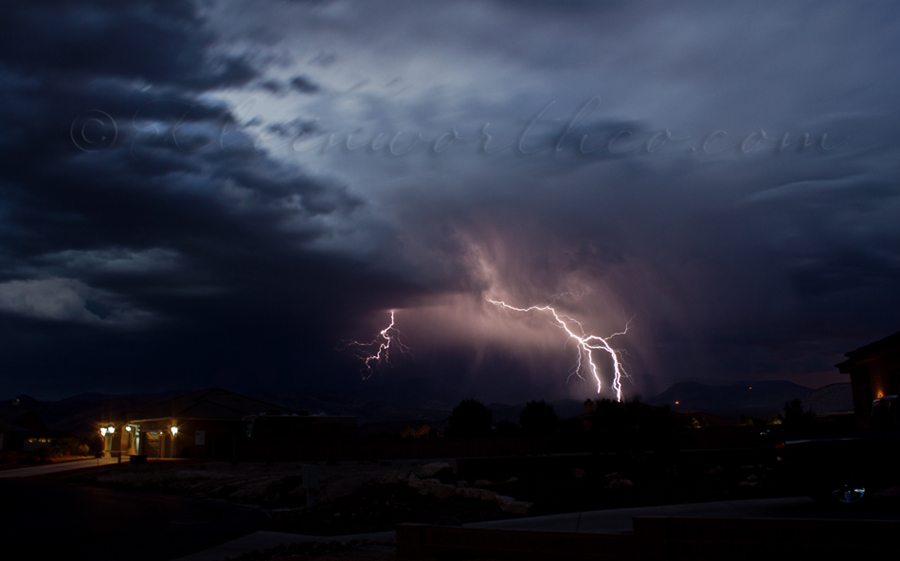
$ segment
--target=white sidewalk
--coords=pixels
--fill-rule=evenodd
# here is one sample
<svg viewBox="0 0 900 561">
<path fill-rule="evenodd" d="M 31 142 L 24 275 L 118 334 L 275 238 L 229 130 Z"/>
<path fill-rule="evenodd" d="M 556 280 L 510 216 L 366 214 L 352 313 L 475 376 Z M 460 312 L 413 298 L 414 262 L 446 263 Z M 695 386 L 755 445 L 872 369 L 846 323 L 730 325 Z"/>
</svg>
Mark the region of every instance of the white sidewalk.
<svg viewBox="0 0 900 561">
<path fill-rule="evenodd" d="M 0 471 L 0 478 L 18 478 L 31 477 L 48 474 L 100 466 L 109 464 L 118 463 L 118 458 L 99 458 L 93 459 L 79 460 L 34 466 L 11 469 Z"/>
</svg>

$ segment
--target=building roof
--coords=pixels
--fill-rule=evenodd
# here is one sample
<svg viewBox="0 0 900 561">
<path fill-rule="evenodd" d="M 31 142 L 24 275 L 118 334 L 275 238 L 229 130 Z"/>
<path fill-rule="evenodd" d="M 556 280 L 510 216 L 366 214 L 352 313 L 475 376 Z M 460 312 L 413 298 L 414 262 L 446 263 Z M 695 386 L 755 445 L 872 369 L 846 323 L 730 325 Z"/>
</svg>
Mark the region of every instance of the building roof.
<svg viewBox="0 0 900 561">
<path fill-rule="evenodd" d="M 31 432 L 30 430 L 20 426 L 13 423 L 8 422 L 1 418 L 0 419 L 0 430 L 7 433 L 16 432 Z"/>
<path fill-rule="evenodd" d="M 900 331 L 885 338 L 846 353 L 847 360 L 836 365 L 842 373 L 848 373 L 852 368 L 861 364 L 881 357 L 889 353 L 900 352 Z"/>
<path fill-rule="evenodd" d="M 26 407 L 19 405 L 13 405 L 13 402 L 4 402 L 0 404 L 0 422 L 6 431 L 30 431 L 44 433 L 50 431 L 36 412 Z"/>
<path fill-rule="evenodd" d="M 18 425 L 18 422 L 29 410 L 17 405 L 13 405 L 9 402 L 0 403 L 0 420 L 11 425 Z"/>
<path fill-rule="evenodd" d="M 194 392 L 175 397 L 153 405 L 130 412 L 127 416 L 129 422 L 159 419 L 194 419 L 217 420 L 239 420 L 248 415 L 260 414 L 266 412 L 288 414 L 298 413 L 292 410 L 219 388 L 213 388 Z"/>
<path fill-rule="evenodd" d="M 851 384 L 848 382 L 831 384 L 818 389 L 814 390 L 803 400 L 802 404 L 804 411 L 813 411 L 819 416 L 848 413 L 854 413 L 854 408 Z"/>
</svg>

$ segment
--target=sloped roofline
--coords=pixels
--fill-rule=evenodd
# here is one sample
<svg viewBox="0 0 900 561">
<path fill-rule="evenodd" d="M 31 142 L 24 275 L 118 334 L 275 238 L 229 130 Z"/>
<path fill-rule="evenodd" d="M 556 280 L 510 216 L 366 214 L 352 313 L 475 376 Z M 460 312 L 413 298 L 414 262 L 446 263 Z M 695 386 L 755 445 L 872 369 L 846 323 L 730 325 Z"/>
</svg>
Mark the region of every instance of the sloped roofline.
<svg viewBox="0 0 900 561">
<path fill-rule="evenodd" d="M 879 358 L 889 353 L 900 351 L 900 331 L 889 336 L 846 353 L 847 360 L 835 365 L 841 373 L 848 373 L 856 367 L 863 364 Z"/>
</svg>

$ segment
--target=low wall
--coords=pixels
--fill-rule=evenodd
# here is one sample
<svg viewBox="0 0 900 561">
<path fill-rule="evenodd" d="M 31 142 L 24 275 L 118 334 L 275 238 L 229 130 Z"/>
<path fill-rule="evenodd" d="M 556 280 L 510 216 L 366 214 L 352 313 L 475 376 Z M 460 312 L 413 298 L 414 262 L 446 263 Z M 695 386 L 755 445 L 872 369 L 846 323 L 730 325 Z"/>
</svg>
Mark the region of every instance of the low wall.
<svg viewBox="0 0 900 561">
<path fill-rule="evenodd" d="M 463 559 L 471 557 L 482 559 L 512 559 L 524 561 L 570 560 L 577 561 L 600 560 L 627 560 L 636 559 L 634 539 L 630 534 L 609 534 L 539 531 L 485 528 L 472 528 L 407 524 L 397 525 L 397 558 L 417 558 L 422 557 Z"/>
<path fill-rule="evenodd" d="M 488 528 L 474 528 L 402 524 L 397 527 L 398 557 L 407 559 L 424 557 L 435 558 L 479 558 L 527 560 L 652 560 L 703 561 L 707 560 L 756 561 L 763 559 L 842 559 L 881 558 L 893 548 L 893 538 L 900 530 L 900 521 L 779 519 L 655 518 L 635 518 L 633 533 L 596 533 L 554 532 Z"/>
</svg>

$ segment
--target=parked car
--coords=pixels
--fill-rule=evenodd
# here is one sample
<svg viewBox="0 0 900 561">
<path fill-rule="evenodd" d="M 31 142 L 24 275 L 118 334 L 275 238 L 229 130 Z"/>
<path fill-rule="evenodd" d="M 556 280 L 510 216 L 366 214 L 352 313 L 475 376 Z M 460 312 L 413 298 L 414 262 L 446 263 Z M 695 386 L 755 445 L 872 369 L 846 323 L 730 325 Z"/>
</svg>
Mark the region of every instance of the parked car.
<svg viewBox="0 0 900 561">
<path fill-rule="evenodd" d="M 872 428 L 828 433 L 804 433 L 773 435 L 768 436 L 773 440 L 774 465 L 777 471 L 799 490 L 817 500 L 834 504 L 849 506 L 868 500 L 874 491 L 900 484 L 900 396 L 891 395 L 873 401 Z"/>
</svg>

